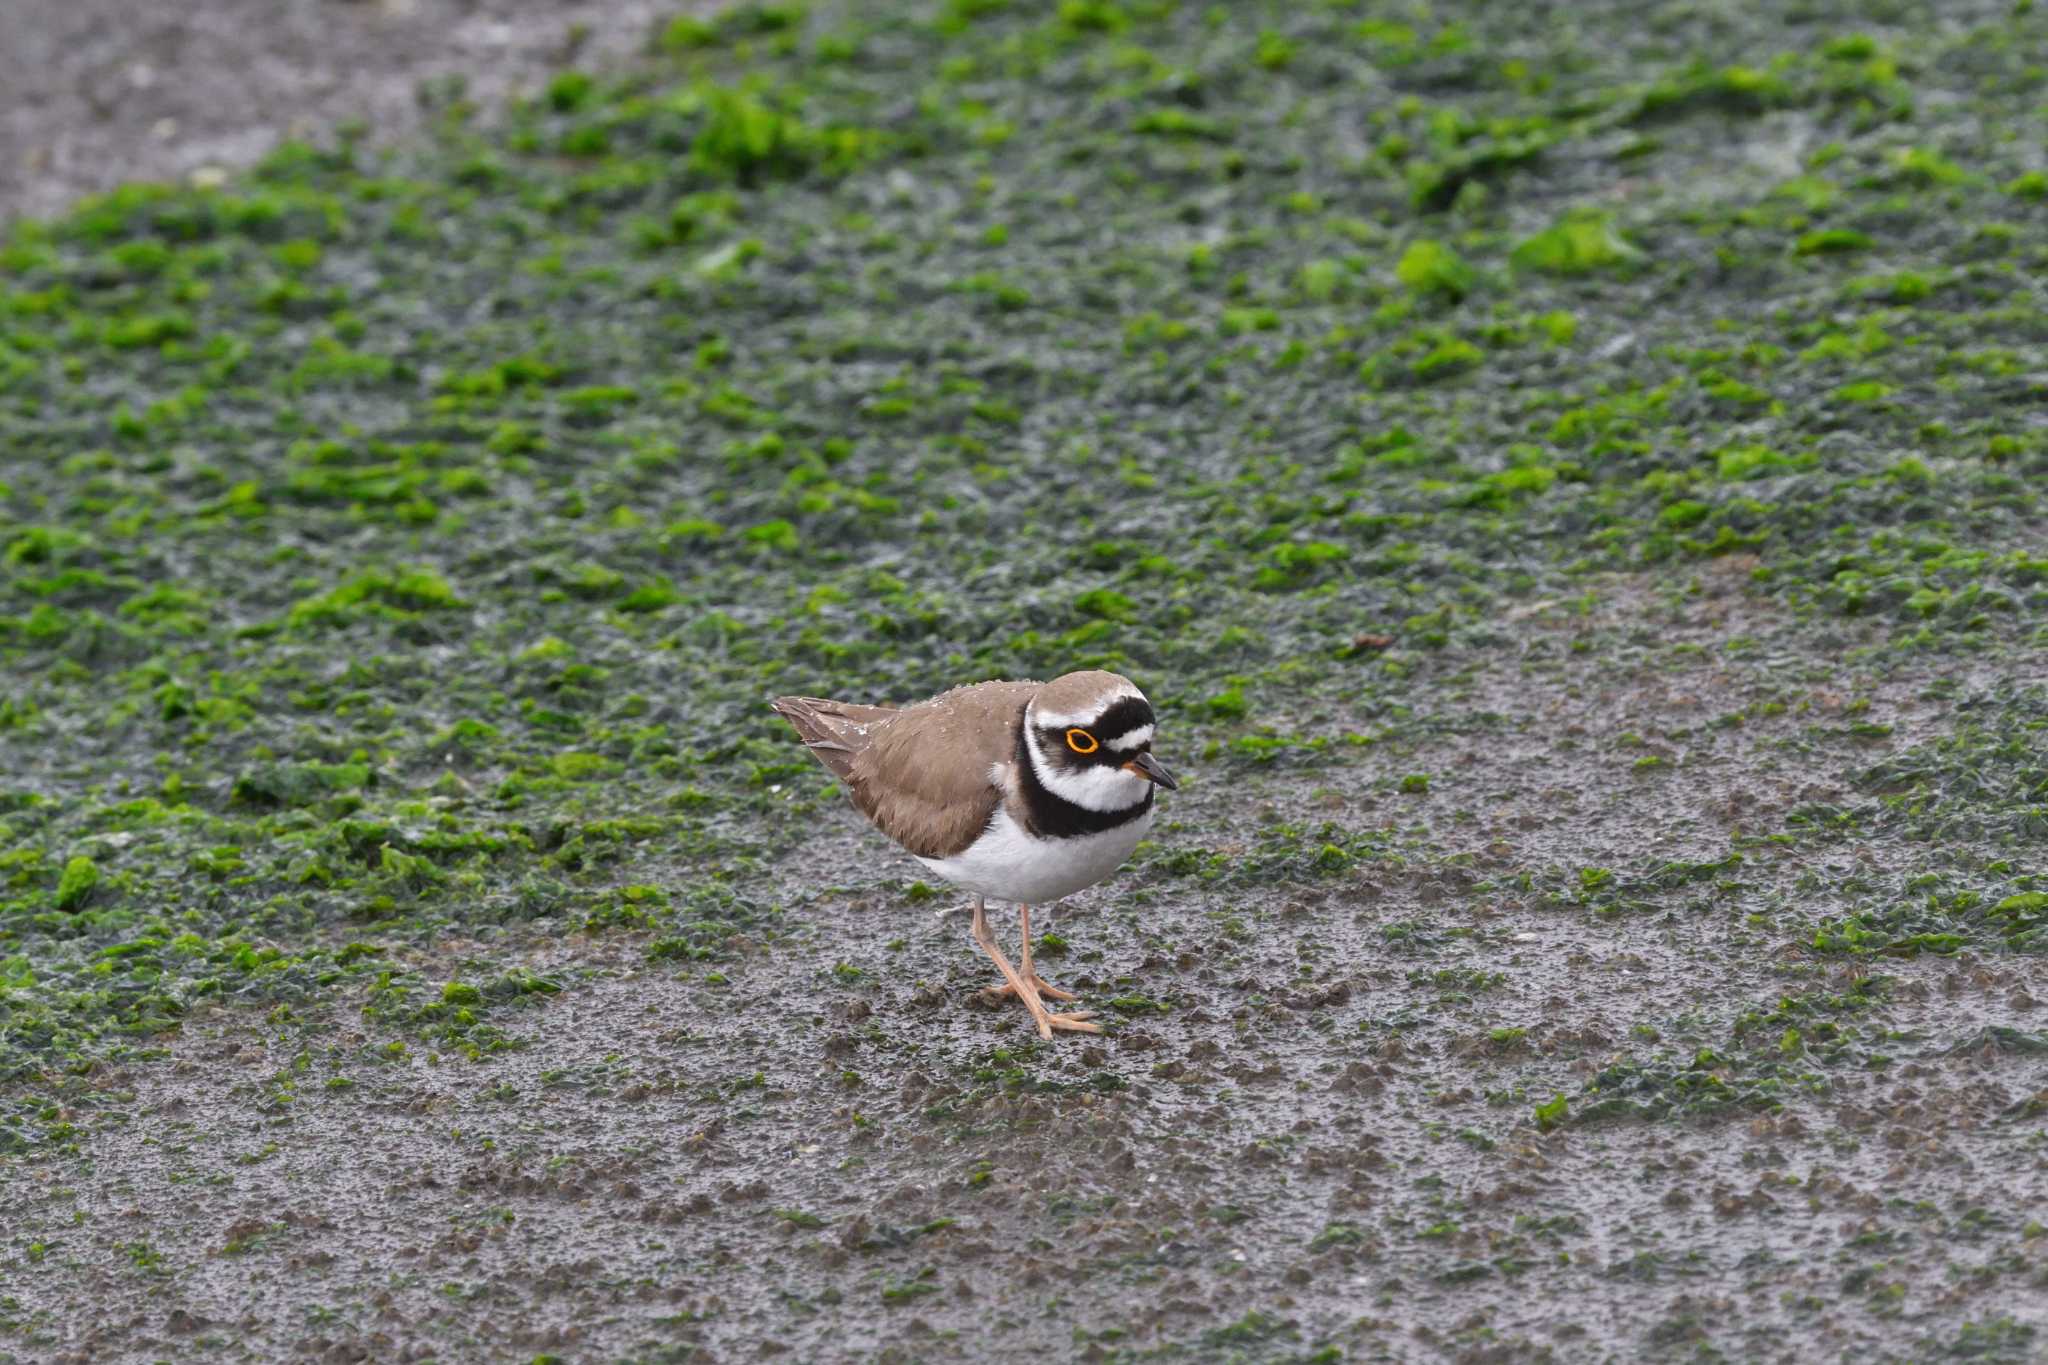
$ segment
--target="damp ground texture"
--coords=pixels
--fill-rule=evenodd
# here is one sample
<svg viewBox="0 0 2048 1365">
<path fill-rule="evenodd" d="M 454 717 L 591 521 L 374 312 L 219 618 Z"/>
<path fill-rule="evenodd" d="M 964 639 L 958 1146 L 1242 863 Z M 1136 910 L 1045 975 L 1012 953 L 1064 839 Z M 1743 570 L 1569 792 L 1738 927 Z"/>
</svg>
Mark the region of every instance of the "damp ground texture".
<svg viewBox="0 0 2048 1365">
<path fill-rule="evenodd" d="M 0 1359 L 39 1360 L 2027 1361 L 2048 1350 L 2048 152 L 2048 13 L 2023 0 L 1728 6 L 948 1 L 683 15 L 626 65 L 564 71 L 509 110 L 449 103 L 393 150 L 339 135 L 289 145 L 218 189 L 125 188 L 9 232 L 0 253 Z M 937 888 L 860 821 L 765 703 L 779 692 L 907 701 L 968 679 L 1115 667 L 1148 689 L 1182 788 L 1124 871 L 1036 920 L 1042 970 L 1113 1022 L 1106 1037 L 1039 1043 Z"/>
</svg>

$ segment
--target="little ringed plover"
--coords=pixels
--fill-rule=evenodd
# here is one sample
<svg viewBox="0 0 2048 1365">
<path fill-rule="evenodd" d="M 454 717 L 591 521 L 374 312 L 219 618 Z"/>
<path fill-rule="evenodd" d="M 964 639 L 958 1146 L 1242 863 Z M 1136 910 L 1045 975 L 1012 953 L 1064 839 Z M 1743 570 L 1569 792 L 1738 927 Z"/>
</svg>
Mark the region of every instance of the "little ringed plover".
<svg viewBox="0 0 2048 1365">
<path fill-rule="evenodd" d="M 1100 1033 L 1089 1012 L 1051 1013 L 1043 1001 L 1077 999 L 1037 977 L 1031 957 L 1030 904 L 1046 904 L 1104 879 L 1126 859 L 1151 825 L 1156 787 L 1177 788 L 1176 780 L 1151 752 L 1155 716 L 1144 694 L 1124 676 L 1102 671 L 1081 671 L 1046 682 L 992 681 L 960 687 L 902 709 L 793 696 L 778 698 L 772 707 L 792 723 L 812 754 L 844 783 L 857 809 L 934 874 L 975 894 L 972 934 L 1006 979 L 1001 991 L 1023 1001 L 1043 1038 L 1058 1030 Z M 1022 961 L 1014 967 L 999 949 L 984 913 L 987 897 L 1019 904 Z"/>
</svg>

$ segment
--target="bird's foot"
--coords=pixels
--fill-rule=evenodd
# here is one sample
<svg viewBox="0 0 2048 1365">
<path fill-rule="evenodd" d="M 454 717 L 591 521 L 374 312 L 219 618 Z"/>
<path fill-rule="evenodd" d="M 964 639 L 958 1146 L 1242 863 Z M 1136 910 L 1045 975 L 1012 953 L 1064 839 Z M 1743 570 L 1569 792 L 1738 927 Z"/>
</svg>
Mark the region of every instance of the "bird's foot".
<svg viewBox="0 0 2048 1365">
<path fill-rule="evenodd" d="M 1009 999 L 1021 999 L 1031 1013 L 1042 1037 L 1050 1038 L 1053 1031 L 1101 1034 L 1102 1026 L 1093 1021 L 1093 1011 L 1054 1013 L 1045 1009 L 1042 1001 L 1025 997 L 1014 985 L 1006 983 L 985 989 L 979 994 L 985 1002 L 992 1003 Z M 1030 979 L 1034 995 L 1059 1000 L 1076 1000 L 1079 996 L 1047 984 L 1034 973 Z"/>
<path fill-rule="evenodd" d="M 1063 1001 L 1072 1001 L 1081 998 L 1078 994 L 1053 986 L 1033 972 L 1028 979 L 1042 998 Z M 1015 998 L 1018 994 L 1016 988 L 1006 983 L 987 988 L 982 994 L 993 999 Z"/>
<path fill-rule="evenodd" d="M 1040 993 L 1050 989 L 1055 998 L 1072 999 L 1077 997 L 1045 986 L 1032 967 L 1029 952 L 1028 909 L 1023 909 L 1024 949 L 1021 968 L 1012 965 L 1002 953 L 986 920 L 982 898 L 977 897 L 971 930 L 978 943 L 994 962 L 1006 982 L 997 995 L 1013 994 L 1026 1006 L 1042 1039 L 1050 1040 L 1055 1032 L 1101 1033 L 1102 1029 L 1086 1011 L 1056 1014 L 1047 1010 Z"/>
</svg>

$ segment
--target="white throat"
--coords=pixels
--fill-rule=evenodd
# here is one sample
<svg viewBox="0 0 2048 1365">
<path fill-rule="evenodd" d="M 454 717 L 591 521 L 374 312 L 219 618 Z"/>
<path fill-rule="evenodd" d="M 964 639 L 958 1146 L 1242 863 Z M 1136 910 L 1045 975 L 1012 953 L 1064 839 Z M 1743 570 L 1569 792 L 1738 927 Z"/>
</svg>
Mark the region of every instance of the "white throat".
<svg viewBox="0 0 2048 1365">
<path fill-rule="evenodd" d="M 1110 812 L 1130 809 L 1143 803 L 1151 787 L 1149 780 L 1118 767 L 1093 766 L 1082 771 L 1064 771 L 1050 764 L 1040 748 L 1035 730 L 1039 722 L 1027 710 L 1023 730 L 1028 757 L 1035 775 L 1044 787 L 1070 803 L 1094 812 Z"/>
</svg>

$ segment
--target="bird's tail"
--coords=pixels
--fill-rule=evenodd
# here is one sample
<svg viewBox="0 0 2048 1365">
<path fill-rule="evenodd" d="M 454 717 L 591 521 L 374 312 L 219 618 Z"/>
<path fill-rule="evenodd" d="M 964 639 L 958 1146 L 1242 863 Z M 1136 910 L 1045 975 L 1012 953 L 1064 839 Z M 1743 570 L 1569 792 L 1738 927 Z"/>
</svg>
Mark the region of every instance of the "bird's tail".
<svg viewBox="0 0 2048 1365">
<path fill-rule="evenodd" d="M 847 778 L 856 754 L 863 745 L 865 727 L 894 715 L 894 708 L 843 703 L 817 698 L 786 696 L 775 699 L 771 704 L 773 710 L 789 720 L 814 756 L 838 777 Z"/>
</svg>

